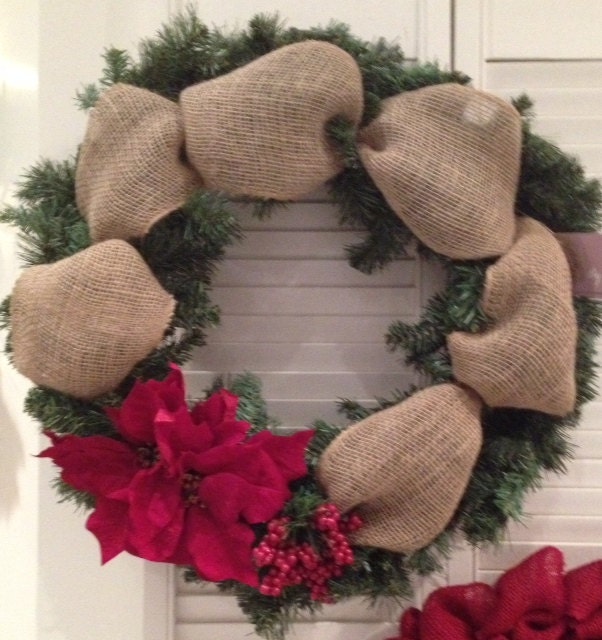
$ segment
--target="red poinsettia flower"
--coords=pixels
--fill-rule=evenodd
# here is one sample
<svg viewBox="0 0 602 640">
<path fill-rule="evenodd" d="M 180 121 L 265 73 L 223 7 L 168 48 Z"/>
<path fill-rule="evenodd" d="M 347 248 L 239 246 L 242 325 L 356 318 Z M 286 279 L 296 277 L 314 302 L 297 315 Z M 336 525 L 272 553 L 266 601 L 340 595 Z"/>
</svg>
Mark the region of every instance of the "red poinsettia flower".
<svg viewBox="0 0 602 640">
<path fill-rule="evenodd" d="M 203 579 L 214 581 L 231 579 L 258 587 L 257 571 L 251 562 L 255 535 L 251 525 L 268 521 L 277 515 L 291 495 L 288 483 L 307 474 L 304 452 L 314 432 L 309 429 L 284 438 L 265 431 L 249 437 L 250 424 L 236 419 L 238 398 L 224 389 L 190 410 L 186 404 L 183 376 L 175 366 L 165 381 L 137 382 L 121 407 L 107 411 L 123 439 L 119 440 L 102 436 L 81 437 L 48 433 L 54 444 L 39 455 L 52 459 L 62 470 L 62 479 L 75 488 L 90 493 L 96 497 L 95 509 L 88 520 L 87 527 L 100 541 L 103 564 L 124 550 L 147 560 L 193 565 Z"/>
</svg>

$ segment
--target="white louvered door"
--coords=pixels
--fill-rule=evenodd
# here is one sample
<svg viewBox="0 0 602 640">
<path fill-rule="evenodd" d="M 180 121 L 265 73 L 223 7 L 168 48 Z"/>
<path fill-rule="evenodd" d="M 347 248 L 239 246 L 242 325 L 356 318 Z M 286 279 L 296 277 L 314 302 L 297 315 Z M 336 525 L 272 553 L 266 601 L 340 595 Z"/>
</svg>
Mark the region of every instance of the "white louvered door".
<svg viewBox="0 0 602 640">
<path fill-rule="evenodd" d="M 589 177 L 602 178 L 602 3 L 594 0 L 457 0 L 456 5 L 455 56 L 457 68 L 465 70 L 479 87 L 507 98 L 527 92 L 535 104 L 535 132 L 555 142 L 564 150 L 580 158 Z M 453 564 L 453 579 L 457 582 L 477 580 L 494 581 L 501 572 L 542 546 L 551 544 L 562 548 L 570 568 L 602 557 L 602 402 L 596 401 L 587 405 L 580 428 L 574 433 L 575 458 L 569 465 L 567 475 L 547 477 L 543 489 L 530 496 L 525 506 L 526 517 L 523 525 L 515 524 L 510 527 L 506 541 L 499 549 L 474 553 L 466 551 L 459 553 Z"/>
</svg>

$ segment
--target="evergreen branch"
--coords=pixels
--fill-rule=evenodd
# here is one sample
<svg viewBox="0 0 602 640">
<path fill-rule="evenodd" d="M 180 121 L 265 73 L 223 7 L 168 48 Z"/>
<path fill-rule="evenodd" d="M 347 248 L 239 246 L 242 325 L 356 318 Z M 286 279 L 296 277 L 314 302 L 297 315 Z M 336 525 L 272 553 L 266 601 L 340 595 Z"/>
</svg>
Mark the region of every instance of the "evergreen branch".
<svg viewBox="0 0 602 640">
<path fill-rule="evenodd" d="M 89 229 L 86 223 L 73 206 L 69 205 L 62 207 L 53 202 L 45 201 L 38 204 L 29 206 L 8 207 L 3 211 L 0 221 L 11 223 L 19 229 L 19 257 L 25 266 L 31 266 L 52 263 L 75 254 L 90 245 Z"/>
<path fill-rule="evenodd" d="M 10 330 L 10 310 L 11 296 L 9 295 L 4 298 L 0 304 L 0 330 Z"/>
<path fill-rule="evenodd" d="M 602 223 L 602 192 L 599 181 L 592 179 L 586 179 L 584 171 L 578 160 L 566 154 L 553 144 L 530 132 L 530 125 L 527 120 L 524 125 L 523 147 L 521 165 L 521 172 L 516 203 L 517 210 L 540 221 L 555 232 L 586 232 L 599 230 Z"/>
<path fill-rule="evenodd" d="M 163 26 L 156 36 L 142 41 L 139 48 L 139 62 L 131 68 L 127 78 L 130 83 L 152 90 L 168 98 L 176 100 L 182 90 L 191 85 L 218 76 L 227 66 L 223 50 L 215 48 L 211 32 L 199 19 L 192 9 L 188 9 L 186 13 L 177 16 L 168 24 Z"/>
<path fill-rule="evenodd" d="M 51 487 L 55 490 L 59 497 L 58 503 L 70 502 L 75 505 L 77 511 L 89 511 L 93 509 L 96 503 L 94 496 L 86 492 L 75 489 L 58 476 L 51 483 Z"/>
<path fill-rule="evenodd" d="M 255 199 L 253 202 L 253 209 L 252 216 L 258 219 L 262 220 L 270 218 L 274 212 L 275 209 L 285 209 L 288 203 L 272 199 Z"/>
<path fill-rule="evenodd" d="M 355 126 L 346 119 L 342 117 L 336 117 L 328 123 L 326 128 L 328 137 L 332 140 L 342 155 L 346 167 L 357 170 L 361 167 L 361 163 L 357 148 L 357 131 Z"/>
<path fill-rule="evenodd" d="M 76 163 L 74 157 L 59 163 L 48 159 L 42 159 L 27 169 L 18 185 L 16 193 L 17 198 L 25 204 L 30 206 L 51 203 L 59 210 L 65 207 L 75 206 L 75 177 Z"/>
<path fill-rule="evenodd" d="M 252 17 L 249 22 L 248 30 L 242 33 L 242 43 L 248 50 L 253 59 L 264 55 L 280 47 L 283 39 L 285 24 L 277 13 L 273 15 L 267 14 L 258 14 Z"/>
<path fill-rule="evenodd" d="M 306 451 L 306 459 L 309 469 L 312 470 L 316 468 L 322 454 L 328 446 L 343 430 L 341 427 L 333 425 L 321 420 L 317 420 L 311 426 L 316 431 Z"/>
<path fill-rule="evenodd" d="M 348 420 L 352 422 L 358 422 L 366 418 L 374 412 L 357 401 L 347 398 L 342 398 L 337 402 L 339 412 Z"/>
<path fill-rule="evenodd" d="M 105 62 L 105 66 L 102 72 L 102 76 L 99 82 L 104 87 L 109 87 L 117 83 L 128 81 L 130 72 L 133 66 L 133 62 L 130 56 L 126 50 L 118 49 L 114 47 L 107 48 L 103 56 Z"/>
<path fill-rule="evenodd" d="M 356 401 L 346 398 L 339 399 L 337 403 L 337 410 L 348 420 L 353 423 L 358 422 L 378 412 L 396 405 L 405 400 L 418 391 L 420 389 L 415 385 L 410 385 L 407 389 L 403 390 L 396 389 L 390 392 L 389 397 L 375 397 L 373 405 L 368 407 Z"/>
<path fill-rule="evenodd" d="M 360 243 L 346 248 L 351 267 L 368 274 L 382 268 L 395 259 L 407 257 L 407 245 L 413 241 L 413 236 L 401 221 L 391 210 L 384 198 L 363 167 L 356 160 L 354 168 L 348 168 L 330 181 L 328 185 L 331 197 L 339 209 L 341 224 L 349 223 L 367 230 L 369 235 Z M 354 164 L 348 155 L 347 160 L 348 165 Z"/>
<path fill-rule="evenodd" d="M 288 588 L 286 596 L 279 597 L 263 596 L 257 590 L 239 583 L 222 584 L 222 589 L 236 596 L 237 601 L 240 608 L 254 626 L 257 634 L 267 640 L 284 640 L 290 628 L 291 623 L 303 613 L 312 615 L 321 610 L 321 605 L 311 600 L 307 591 L 300 588 Z"/>
<path fill-rule="evenodd" d="M 251 435 L 267 429 L 273 429 L 279 425 L 279 421 L 274 418 L 269 416 L 266 403 L 262 395 L 262 384 L 260 378 L 249 372 L 245 372 L 234 377 L 229 386 L 230 390 L 239 397 L 239 404 L 237 413 L 237 417 L 241 420 L 247 421 L 253 426 L 249 434 Z"/>
<path fill-rule="evenodd" d="M 101 96 L 102 92 L 98 85 L 92 84 L 87 84 L 82 86 L 82 88 L 77 90 L 75 94 L 75 103 L 80 110 L 87 111 L 94 107 Z"/>
<path fill-rule="evenodd" d="M 81 436 L 98 435 L 112 436 L 116 434 L 115 428 L 100 404 L 77 399 L 53 390 L 41 387 L 35 387 L 29 390 L 25 402 L 25 412 L 41 424 L 43 429 L 52 431 L 59 434 L 69 434 Z"/>
<path fill-rule="evenodd" d="M 147 262 L 162 285 L 176 297 L 183 291 L 187 291 L 193 282 L 198 281 L 208 286 L 218 263 L 224 256 L 226 248 L 242 238 L 239 224 L 226 199 L 222 196 L 199 190 L 193 193 L 184 206 L 155 224 L 147 235 L 133 243 Z"/>
<path fill-rule="evenodd" d="M 576 355 L 576 372 L 577 406 L 578 410 L 585 403 L 593 400 L 597 397 L 599 380 L 598 373 L 599 366 L 596 360 L 596 343 L 602 332 L 602 303 L 584 298 L 574 298 L 574 305 L 577 317 L 578 331 Z"/>
<path fill-rule="evenodd" d="M 367 599 L 369 603 L 374 604 L 379 598 L 386 597 L 401 600 L 412 596 L 412 588 L 410 578 L 410 571 L 407 566 L 405 556 L 388 551 L 371 547 L 354 547 L 355 562 L 353 566 L 335 581 L 332 581 L 332 592 L 336 599 L 341 599 L 357 596 L 362 596 Z"/>
</svg>

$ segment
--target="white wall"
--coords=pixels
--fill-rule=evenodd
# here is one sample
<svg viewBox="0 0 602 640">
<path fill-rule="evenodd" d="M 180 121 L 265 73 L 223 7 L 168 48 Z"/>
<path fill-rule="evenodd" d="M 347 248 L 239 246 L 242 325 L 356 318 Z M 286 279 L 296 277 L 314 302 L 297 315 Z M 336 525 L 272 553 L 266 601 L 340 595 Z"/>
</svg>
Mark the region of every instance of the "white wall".
<svg viewBox="0 0 602 640">
<path fill-rule="evenodd" d="M 35 638 L 36 620 L 37 547 L 38 497 L 38 464 L 28 455 L 38 448 L 36 429 L 22 417 L 22 404 L 26 383 L 15 375 L 3 357 L 0 363 L 0 541 L 0 565 L 8 579 L 0 582 L 0 629 L 9 638 L 22 634 L 27 638 Z M 0 121 L 2 128 L 3 151 L 0 160 L 1 181 L 0 186 L 1 199 L 8 197 L 9 188 L 22 166 L 32 161 L 38 153 L 37 64 L 37 40 L 39 17 L 37 2 L 29 0 L 20 4 L 24 11 L 0 22 L 0 67 L 2 71 L 2 100 L 0 104 Z M 14 235 L 10 230 L 0 227 L 0 294 L 2 298 L 9 292 L 17 270 Z M 30 47 L 18 47 L 21 39 L 29 41 Z"/>
<path fill-rule="evenodd" d="M 3 577 L 0 583 L 0 636 L 9 640 L 164 640 L 168 632 L 164 606 L 148 614 L 149 593 L 158 587 L 161 592 L 159 601 L 166 602 L 165 568 L 149 566 L 125 556 L 101 569 L 96 542 L 84 529 L 84 515 L 74 513 L 71 505 L 58 505 L 49 484 L 54 474 L 48 464 L 41 465 L 34 456 L 47 443 L 38 434 L 38 428 L 21 411 L 28 383 L 1 358 L 0 363 L 0 559 Z M 85 127 L 85 116 L 75 110 L 73 98 L 79 84 L 96 80 L 101 70 L 100 53 L 109 41 L 125 47 L 152 31 L 169 13 L 165 3 L 53 0 L 3 0 L 0 23 L 0 68 L 2 72 L 2 156 L 0 168 L 0 193 L 2 201 L 9 202 L 11 190 L 23 167 L 29 166 L 40 156 L 62 159 L 75 152 Z M 0 295 L 9 293 L 18 274 L 14 232 L 3 226 L 0 230 Z"/>
</svg>

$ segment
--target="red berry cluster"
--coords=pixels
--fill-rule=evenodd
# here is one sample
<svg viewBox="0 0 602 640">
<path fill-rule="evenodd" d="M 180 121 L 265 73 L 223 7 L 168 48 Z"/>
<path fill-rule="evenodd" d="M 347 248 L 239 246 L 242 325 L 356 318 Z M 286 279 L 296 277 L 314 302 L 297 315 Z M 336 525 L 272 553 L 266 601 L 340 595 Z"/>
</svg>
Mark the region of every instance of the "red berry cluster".
<svg viewBox="0 0 602 640">
<path fill-rule="evenodd" d="M 269 568 L 261 582 L 259 590 L 264 595 L 279 597 L 287 586 L 306 585 L 310 590 L 310 596 L 312 600 L 325 603 L 333 602 L 328 583 L 331 578 L 341 576 L 345 567 L 354 563 L 354 555 L 348 540 L 348 535 L 362 526 L 362 519 L 356 514 L 342 515 L 334 504 L 327 503 L 322 505 L 315 511 L 312 524 L 323 540 L 323 548 L 319 551 L 307 542 L 298 543 L 289 537 L 291 519 L 287 517 L 276 518 L 268 523 L 268 532 L 253 551 L 253 558 L 258 568 Z"/>
</svg>

